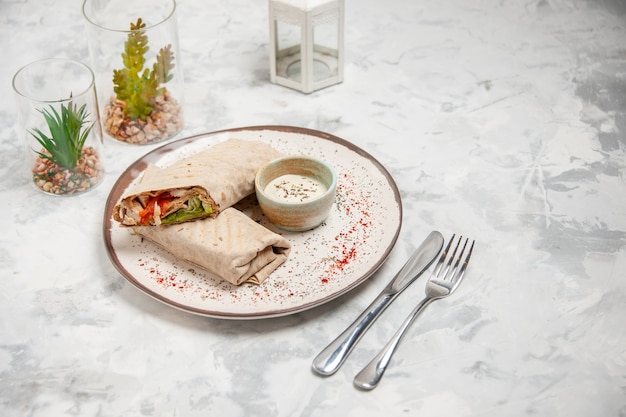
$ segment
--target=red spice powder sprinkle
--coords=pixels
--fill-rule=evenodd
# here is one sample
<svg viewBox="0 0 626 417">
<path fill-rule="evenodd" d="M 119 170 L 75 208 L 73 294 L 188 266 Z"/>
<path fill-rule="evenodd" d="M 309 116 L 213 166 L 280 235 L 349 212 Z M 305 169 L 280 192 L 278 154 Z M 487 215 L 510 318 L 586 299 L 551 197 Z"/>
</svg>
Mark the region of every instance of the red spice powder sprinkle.
<svg viewBox="0 0 626 417">
<path fill-rule="evenodd" d="M 335 249 L 337 254 L 332 258 L 332 263 L 324 270 L 323 275 L 320 279 L 322 284 L 326 284 L 330 282 L 333 277 L 343 273 L 346 267 L 352 262 L 358 258 L 361 248 L 366 248 L 369 235 L 369 229 L 372 224 L 370 209 L 370 195 L 366 193 L 355 192 L 355 186 L 354 179 L 346 173 L 342 177 L 342 181 L 337 188 L 337 206 L 345 212 L 349 217 L 357 217 L 347 230 L 342 230 L 334 239 L 336 243 Z"/>
</svg>

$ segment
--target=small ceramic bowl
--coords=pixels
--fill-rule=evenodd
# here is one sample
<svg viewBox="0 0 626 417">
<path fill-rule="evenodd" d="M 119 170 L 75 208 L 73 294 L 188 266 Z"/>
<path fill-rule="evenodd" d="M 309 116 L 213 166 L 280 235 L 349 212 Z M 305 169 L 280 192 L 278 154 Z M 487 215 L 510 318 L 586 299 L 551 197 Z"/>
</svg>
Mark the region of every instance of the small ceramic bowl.
<svg viewBox="0 0 626 417">
<path fill-rule="evenodd" d="M 305 156 L 287 156 L 275 160 L 267 164 L 258 171 L 255 180 L 255 189 L 258 202 L 263 212 L 270 222 L 283 229 L 291 231 L 303 231 L 312 229 L 318 226 L 326 219 L 335 200 L 335 194 L 337 183 L 337 178 L 333 169 L 325 161 Z"/>
</svg>

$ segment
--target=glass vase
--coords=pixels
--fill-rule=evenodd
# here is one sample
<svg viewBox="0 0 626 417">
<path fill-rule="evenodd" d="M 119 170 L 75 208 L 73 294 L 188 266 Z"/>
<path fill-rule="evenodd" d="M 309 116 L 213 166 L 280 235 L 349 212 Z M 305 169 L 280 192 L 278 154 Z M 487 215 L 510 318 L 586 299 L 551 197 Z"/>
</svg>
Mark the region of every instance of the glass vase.
<svg viewBox="0 0 626 417">
<path fill-rule="evenodd" d="M 94 75 L 90 68 L 81 62 L 65 59 L 47 59 L 28 64 L 17 71 L 12 82 L 16 98 L 19 118 L 19 131 L 26 149 L 26 164 L 28 176 L 36 189 L 52 195 L 76 195 L 90 190 L 101 182 L 104 176 L 103 157 L 103 139 L 99 116 L 99 110 L 94 83 Z"/>
<path fill-rule="evenodd" d="M 98 97 L 102 113 L 101 121 L 104 132 L 113 139 L 130 144 L 154 144 L 174 137 L 183 127 L 183 78 L 180 60 L 175 0 L 84 0 L 83 12 L 92 66 L 95 72 Z"/>
</svg>

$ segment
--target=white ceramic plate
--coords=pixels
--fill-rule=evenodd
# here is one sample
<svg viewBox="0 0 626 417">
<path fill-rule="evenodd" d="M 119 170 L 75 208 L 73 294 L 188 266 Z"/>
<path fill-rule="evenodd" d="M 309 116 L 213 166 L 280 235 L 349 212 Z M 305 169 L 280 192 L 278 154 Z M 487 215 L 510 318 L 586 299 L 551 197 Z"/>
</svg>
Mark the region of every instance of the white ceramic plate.
<svg viewBox="0 0 626 417">
<path fill-rule="evenodd" d="M 169 143 L 150 152 L 135 162 L 122 174 L 113 187 L 106 204 L 103 227 L 104 240 L 111 262 L 127 280 L 143 292 L 173 307 L 204 316 L 233 319 L 250 319 L 274 317 L 295 313 L 323 304 L 351 290 L 371 276 L 387 258 L 397 239 L 401 227 L 402 211 L 401 199 L 396 184 L 386 169 L 368 153 L 349 142 L 328 134 L 308 129 L 284 126 L 260 126 L 227 130 L 194 136 Z M 261 140 L 287 154 L 303 154 L 320 158 L 331 164 L 339 175 L 336 201 L 326 222 L 311 231 L 297 233 L 281 231 L 266 221 L 253 195 L 235 206 L 268 228 L 285 236 L 293 244 L 289 258 L 260 286 L 249 284 L 235 286 L 174 257 L 164 250 L 120 227 L 111 217 L 112 210 L 125 191 L 141 175 L 149 162 L 164 166 L 232 137 L 248 140 Z"/>
</svg>

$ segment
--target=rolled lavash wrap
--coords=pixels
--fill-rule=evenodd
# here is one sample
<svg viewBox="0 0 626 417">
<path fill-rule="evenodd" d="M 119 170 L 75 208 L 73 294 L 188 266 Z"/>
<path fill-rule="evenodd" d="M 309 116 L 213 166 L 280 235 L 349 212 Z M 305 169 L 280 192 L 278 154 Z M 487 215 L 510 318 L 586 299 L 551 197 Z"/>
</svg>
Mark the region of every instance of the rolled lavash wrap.
<svg viewBox="0 0 626 417">
<path fill-rule="evenodd" d="M 244 283 L 260 284 L 279 266 L 287 259 L 291 246 L 286 239 L 259 224 L 238 210 L 231 207 L 221 211 L 218 216 L 178 224 L 154 226 L 140 226 L 132 228 L 135 232 L 163 248 L 175 256 L 210 272 L 236 285 Z"/>
<path fill-rule="evenodd" d="M 152 164 L 147 167 L 140 182 L 129 188 L 113 211 L 113 218 L 124 226 L 144 226 L 166 224 L 174 224 L 207 217 L 216 217 L 219 212 L 233 205 L 254 192 L 254 179 L 257 171 L 261 166 L 283 155 L 265 142 L 229 139 L 205 150 L 180 160 L 169 166 L 162 168 Z"/>
</svg>

